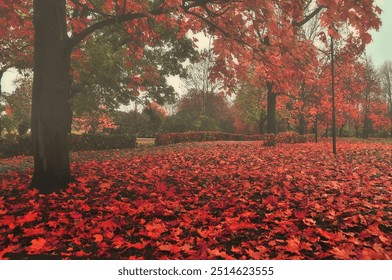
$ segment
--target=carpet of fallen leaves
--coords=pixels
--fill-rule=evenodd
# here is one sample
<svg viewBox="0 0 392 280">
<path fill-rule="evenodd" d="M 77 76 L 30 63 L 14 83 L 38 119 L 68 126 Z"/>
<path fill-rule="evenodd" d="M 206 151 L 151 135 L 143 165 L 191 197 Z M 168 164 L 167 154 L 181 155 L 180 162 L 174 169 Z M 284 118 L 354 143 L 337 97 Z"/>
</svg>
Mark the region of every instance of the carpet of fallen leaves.
<svg viewBox="0 0 392 280">
<path fill-rule="evenodd" d="M 284 145 L 265 147 L 256 142 L 207 142 L 175 145 L 162 148 L 164 152 L 141 153 L 126 157 L 104 156 L 95 161 L 77 160 L 71 165 L 76 181 L 61 194 L 42 195 L 28 188 L 31 169 L 16 172 L 10 170 L 0 175 L 0 259 L 7 258 L 21 259 L 36 256 L 40 258 L 137 259 L 392 259 L 392 144 L 338 142 L 338 157 L 333 157 L 329 143 Z"/>
</svg>

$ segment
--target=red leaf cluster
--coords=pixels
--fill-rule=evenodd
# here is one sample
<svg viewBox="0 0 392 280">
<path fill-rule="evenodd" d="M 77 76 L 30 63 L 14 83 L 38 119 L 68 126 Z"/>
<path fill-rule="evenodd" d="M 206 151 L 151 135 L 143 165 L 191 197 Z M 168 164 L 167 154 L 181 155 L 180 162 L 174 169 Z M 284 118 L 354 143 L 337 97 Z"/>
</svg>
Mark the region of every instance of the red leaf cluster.
<svg viewBox="0 0 392 280">
<path fill-rule="evenodd" d="M 283 144 L 270 148 L 256 142 L 205 142 L 181 144 L 165 148 L 160 152 L 102 161 L 79 162 L 72 165 L 76 180 L 67 190 L 59 194 L 43 195 L 28 189 L 29 176 L 25 173 L 8 172 L 0 175 L 0 258 L 28 258 L 35 254 L 43 258 L 136 259 L 392 259 L 392 172 L 391 168 L 392 150 L 390 144 L 338 142 L 338 158 L 331 155 L 329 143 Z"/>
</svg>

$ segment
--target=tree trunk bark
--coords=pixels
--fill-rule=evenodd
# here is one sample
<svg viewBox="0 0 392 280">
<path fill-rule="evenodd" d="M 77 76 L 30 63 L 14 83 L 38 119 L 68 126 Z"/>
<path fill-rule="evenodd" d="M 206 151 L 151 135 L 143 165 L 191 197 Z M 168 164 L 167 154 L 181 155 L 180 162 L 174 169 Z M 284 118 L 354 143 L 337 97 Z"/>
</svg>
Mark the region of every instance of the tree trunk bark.
<svg viewBox="0 0 392 280">
<path fill-rule="evenodd" d="M 273 83 L 271 82 L 267 82 L 267 133 L 272 133 L 276 134 L 277 131 L 276 126 L 276 95 L 273 91 Z"/>
<path fill-rule="evenodd" d="M 391 115 L 390 120 L 391 125 L 390 130 L 389 137 L 392 137 L 392 117 Z"/>
<path fill-rule="evenodd" d="M 304 116 L 302 113 L 300 113 L 299 118 L 298 130 L 300 135 L 304 135 L 305 133 L 306 128 L 307 124 Z"/>
<path fill-rule="evenodd" d="M 364 123 L 363 134 L 363 138 L 366 139 L 369 137 L 370 126 L 369 121 L 370 121 L 368 117 L 366 115 L 365 118 Z"/>
<path fill-rule="evenodd" d="M 3 75 L 5 71 L 4 70 L 0 70 L 0 98 L 2 95 L 2 90 L 1 83 Z M 2 122 L 0 121 L 0 137 L 1 135 L 1 134 L 3 130 L 2 126 Z M 0 120 L 1 120 L 1 116 L 0 115 Z"/>
<path fill-rule="evenodd" d="M 34 72 L 32 102 L 32 138 L 34 154 L 34 173 L 31 184 L 32 188 L 38 188 L 41 193 L 49 193 L 58 191 L 67 186 L 71 179 L 69 159 L 68 136 L 71 127 L 72 115 L 69 102 L 70 90 L 70 53 L 68 49 L 69 40 L 66 27 L 66 0 L 34 0 Z"/>
<path fill-rule="evenodd" d="M 264 134 L 265 133 L 264 130 L 264 126 L 265 120 L 264 113 L 261 111 L 259 115 L 259 119 L 258 124 L 259 132 L 260 134 Z"/>
<path fill-rule="evenodd" d="M 4 70 L 0 70 L 0 97 L 2 95 L 2 91 L 1 82 L 3 75 L 5 72 Z"/>
<path fill-rule="evenodd" d="M 344 123 L 339 129 L 339 137 L 343 137 L 344 125 Z"/>
</svg>

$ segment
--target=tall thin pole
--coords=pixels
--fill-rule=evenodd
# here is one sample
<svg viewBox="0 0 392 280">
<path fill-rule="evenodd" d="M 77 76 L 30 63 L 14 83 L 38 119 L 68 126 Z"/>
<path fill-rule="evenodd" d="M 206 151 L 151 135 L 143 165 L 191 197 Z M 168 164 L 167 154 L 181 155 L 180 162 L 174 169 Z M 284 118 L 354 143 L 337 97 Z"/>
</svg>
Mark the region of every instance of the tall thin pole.
<svg viewBox="0 0 392 280">
<path fill-rule="evenodd" d="M 335 156 L 337 154 L 336 147 L 336 117 L 335 98 L 335 83 L 334 79 L 335 79 L 334 59 L 334 40 L 332 36 L 331 37 L 331 81 L 332 101 L 332 136 L 333 152 Z"/>
</svg>

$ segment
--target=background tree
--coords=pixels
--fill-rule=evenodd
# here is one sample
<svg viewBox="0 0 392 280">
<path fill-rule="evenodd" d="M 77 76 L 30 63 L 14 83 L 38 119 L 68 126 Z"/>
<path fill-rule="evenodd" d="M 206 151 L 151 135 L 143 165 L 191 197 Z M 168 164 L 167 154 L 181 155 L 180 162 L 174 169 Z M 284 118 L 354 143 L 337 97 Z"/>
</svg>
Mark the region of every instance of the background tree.
<svg viewBox="0 0 392 280">
<path fill-rule="evenodd" d="M 20 136 L 26 134 L 30 128 L 31 124 L 31 100 L 32 82 L 32 78 L 31 73 L 25 72 L 23 75 L 19 74 L 14 82 L 15 90 L 11 93 L 4 93 L 0 98 L 0 119 L 0 134 L 5 129 L 8 134 L 17 132 Z"/>
<path fill-rule="evenodd" d="M 174 75 L 185 76 L 185 70 L 182 64 L 188 59 L 192 63 L 198 56 L 191 40 L 187 38 L 178 39 L 175 31 L 166 29 L 162 26 L 156 28 L 161 40 L 153 46 L 145 46 L 137 57 L 129 53 L 127 46 L 131 37 L 123 30 L 111 26 L 104 29 L 105 36 L 95 34 L 77 53 L 78 59 L 73 62 L 74 80 L 72 91 L 72 107 L 75 115 L 97 111 L 99 104 L 104 104 L 110 110 L 118 109 L 122 105 L 127 105 L 131 102 L 148 105 L 152 101 L 161 104 L 167 103 L 171 104 L 175 102 L 176 96 L 174 88 L 168 84 L 167 78 Z"/>
<path fill-rule="evenodd" d="M 14 82 L 15 86 L 15 89 L 13 93 L 9 95 L 5 98 L 6 103 L 12 113 L 9 117 L 10 118 L 14 128 L 15 128 L 19 135 L 23 135 L 27 133 L 30 128 L 31 124 L 31 101 L 32 83 L 32 79 L 30 75 L 20 77 Z"/>
<path fill-rule="evenodd" d="M 82 114 L 81 116 L 74 118 L 72 126 L 72 130 L 77 133 L 86 133 L 91 134 L 102 133 L 106 133 L 114 130 L 118 127 L 114 122 L 112 115 L 104 105 L 100 105 L 98 109 L 89 113 Z"/>
<path fill-rule="evenodd" d="M 169 125 L 172 127 L 178 125 L 182 127 L 181 131 L 188 131 L 192 130 L 197 131 L 226 131 L 228 132 L 233 131 L 231 109 L 226 97 L 222 94 L 217 94 L 213 92 L 206 92 L 190 89 L 187 94 L 180 98 L 176 115 L 172 117 L 167 121 L 172 122 L 176 120 L 176 123 Z M 166 124 L 166 130 L 168 130 L 168 126 Z"/>
<path fill-rule="evenodd" d="M 382 85 L 382 89 L 384 97 L 388 105 L 388 110 L 389 122 L 390 130 L 389 134 L 392 138 L 392 61 L 387 60 L 383 63 L 379 70 L 379 73 Z"/>
<path fill-rule="evenodd" d="M 367 139 L 372 131 L 375 118 L 373 110 L 374 106 L 373 101 L 377 100 L 377 99 L 380 94 L 380 84 L 378 78 L 377 72 L 372 61 L 369 57 L 365 57 L 363 62 L 364 66 L 364 77 L 363 75 L 364 83 L 364 88 L 362 92 L 362 96 L 363 100 L 361 108 L 363 119 L 363 137 Z"/>
<path fill-rule="evenodd" d="M 0 95 L 2 95 L 1 81 L 5 72 L 13 68 L 21 72 L 26 69 L 32 69 L 32 44 L 33 40 L 32 33 L 33 29 L 32 20 L 32 2 L 21 0 L 19 5 L 14 5 L 9 1 L 3 1 L 0 13 L 0 24 L 2 27 L 0 33 Z"/>
<path fill-rule="evenodd" d="M 313 17 L 319 19 L 319 25 L 324 29 L 325 33 L 331 34 L 336 38 L 340 35 L 330 27 L 334 26 L 339 29 L 347 26 L 344 30 L 349 31 L 352 36 L 356 38 L 363 50 L 365 45 L 371 41 L 368 31 L 373 28 L 378 29 L 381 23 L 377 15 L 382 11 L 374 5 L 374 1 L 359 2 L 345 1 L 265 1 L 261 5 L 253 5 L 252 9 L 244 13 L 227 12 L 225 17 L 218 20 L 206 19 L 215 30 L 216 38 L 214 45 L 214 50 L 217 54 L 217 75 L 225 76 L 226 86 L 232 86 L 235 81 L 235 76 L 245 76 L 251 64 L 254 68 L 254 75 L 260 77 L 251 80 L 258 81 L 266 81 L 255 85 L 267 90 L 267 131 L 276 132 L 276 107 L 277 103 L 276 96 L 289 93 L 297 96 L 300 90 L 292 86 L 291 80 L 308 80 L 315 76 L 316 50 L 316 45 L 301 36 L 301 30 Z M 229 30 L 224 30 L 224 26 L 229 24 L 233 27 Z M 247 26 L 247 31 L 243 30 L 240 26 Z M 227 38 L 231 38 L 231 43 L 227 44 Z M 235 74 L 231 73 L 230 69 L 235 69 Z"/>
<path fill-rule="evenodd" d="M 164 121 L 168 116 L 168 114 L 166 110 L 161 106 L 155 102 L 152 102 L 146 106 L 143 111 L 140 119 L 139 122 L 139 130 L 144 137 L 155 137 L 156 133 L 158 133 Z M 145 119 L 142 123 L 140 120 L 142 120 Z"/>
<path fill-rule="evenodd" d="M 9 108 L 7 105 L 5 97 L 9 94 L 5 93 L 1 95 L 0 96 L 0 137 L 2 137 L 3 131 L 8 130 L 8 131 L 12 130 L 8 128 L 10 127 L 8 124 L 10 120 L 9 115 L 8 117 L 9 112 Z"/>
<path fill-rule="evenodd" d="M 177 129 L 173 126 L 179 125 L 182 131 L 196 130 L 223 131 L 233 131 L 231 111 L 229 103 L 226 97 L 222 91 L 222 84 L 220 80 L 212 80 L 210 77 L 211 69 L 214 65 L 214 61 L 209 50 L 201 52 L 201 59 L 198 63 L 187 66 L 187 76 L 185 80 L 185 86 L 187 93 L 180 98 L 178 102 L 176 115 L 169 118 L 165 126 L 165 130 Z M 182 121 L 181 118 L 188 121 Z"/>
<path fill-rule="evenodd" d="M 233 106 L 233 109 L 235 113 L 235 117 L 234 125 L 237 132 L 244 133 L 259 133 L 261 134 L 265 133 L 266 111 L 266 103 L 265 93 L 258 88 L 253 86 L 249 83 L 244 82 L 240 82 L 237 89 L 235 93 L 235 98 Z"/>
</svg>

